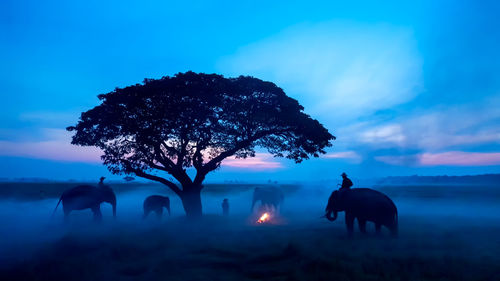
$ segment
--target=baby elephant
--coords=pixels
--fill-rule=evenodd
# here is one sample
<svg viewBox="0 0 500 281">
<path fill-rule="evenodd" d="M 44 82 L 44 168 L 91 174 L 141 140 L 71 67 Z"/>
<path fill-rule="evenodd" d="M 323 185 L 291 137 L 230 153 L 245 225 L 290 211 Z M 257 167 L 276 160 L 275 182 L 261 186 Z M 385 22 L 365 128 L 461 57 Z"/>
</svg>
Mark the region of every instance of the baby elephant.
<svg viewBox="0 0 500 281">
<path fill-rule="evenodd" d="M 163 213 L 163 207 L 165 207 L 170 215 L 170 202 L 169 197 L 157 195 L 153 195 L 148 197 L 144 200 L 143 206 L 144 212 L 143 219 L 144 219 L 148 216 L 150 212 L 154 211 L 157 215 L 160 219 Z"/>
</svg>

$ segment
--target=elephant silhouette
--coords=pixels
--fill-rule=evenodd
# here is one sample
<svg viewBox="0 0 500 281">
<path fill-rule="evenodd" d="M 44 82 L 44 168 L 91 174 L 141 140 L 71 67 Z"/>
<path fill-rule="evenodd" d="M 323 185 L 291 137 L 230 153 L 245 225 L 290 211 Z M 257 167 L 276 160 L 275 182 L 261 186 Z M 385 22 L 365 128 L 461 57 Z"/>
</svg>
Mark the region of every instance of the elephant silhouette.
<svg viewBox="0 0 500 281">
<path fill-rule="evenodd" d="M 279 207 L 280 207 L 284 200 L 284 195 L 281 189 L 275 187 L 265 188 L 258 187 L 254 189 L 251 211 L 253 211 L 256 203 L 260 201 L 261 207 L 273 211 L 279 211 Z"/>
<path fill-rule="evenodd" d="M 70 213 L 74 210 L 92 209 L 94 220 L 99 221 L 102 219 L 102 214 L 100 208 L 101 203 L 106 202 L 111 204 L 113 209 L 113 217 L 116 217 L 116 196 L 112 189 L 108 186 L 101 183 L 98 187 L 87 185 L 82 185 L 74 187 L 63 192 L 54 210 L 53 216 L 62 200 L 65 221 L 67 220 Z"/>
<path fill-rule="evenodd" d="M 144 212 L 143 219 L 145 219 L 151 212 L 155 212 L 157 215 L 160 219 L 163 213 L 163 208 L 167 209 L 169 215 L 171 214 L 170 207 L 170 201 L 169 197 L 157 195 L 153 195 L 148 197 L 144 200 L 143 207 Z"/>
<path fill-rule="evenodd" d="M 380 234 L 381 226 L 386 226 L 391 232 L 393 236 L 397 236 L 398 230 L 398 216 L 397 209 L 392 200 L 383 193 L 367 188 L 356 188 L 354 189 L 336 190 L 330 195 L 327 206 L 325 210 L 326 213 L 324 217 L 331 221 L 335 221 L 337 217 L 337 212 L 344 211 L 347 230 L 349 235 L 353 234 L 354 219 L 358 219 L 359 228 L 362 233 L 366 233 L 366 221 L 375 222 L 376 232 Z"/>
</svg>

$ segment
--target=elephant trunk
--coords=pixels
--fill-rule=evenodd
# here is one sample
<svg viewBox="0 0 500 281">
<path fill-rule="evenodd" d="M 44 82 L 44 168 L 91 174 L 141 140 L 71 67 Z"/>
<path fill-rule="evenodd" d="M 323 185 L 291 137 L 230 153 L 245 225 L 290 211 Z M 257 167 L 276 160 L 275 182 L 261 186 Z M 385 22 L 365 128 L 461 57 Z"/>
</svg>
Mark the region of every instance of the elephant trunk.
<svg viewBox="0 0 500 281">
<path fill-rule="evenodd" d="M 254 207 L 255 205 L 257 200 L 254 198 L 252 201 L 251 210 L 253 213 Z"/>
<path fill-rule="evenodd" d="M 330 221 L 335 221 L 337 218 L 337 211 L 330 210 L 329 209 L 325 215 L 326 218 Z M 332 215 L 333 212 L 333 217 Z"/>
<path fill-rule="evenodd" d="M 109 201 L 108 202 L 112 205 L 113 217 L 116 218 L 116 197 L 113 193 Z"/>
</svg>

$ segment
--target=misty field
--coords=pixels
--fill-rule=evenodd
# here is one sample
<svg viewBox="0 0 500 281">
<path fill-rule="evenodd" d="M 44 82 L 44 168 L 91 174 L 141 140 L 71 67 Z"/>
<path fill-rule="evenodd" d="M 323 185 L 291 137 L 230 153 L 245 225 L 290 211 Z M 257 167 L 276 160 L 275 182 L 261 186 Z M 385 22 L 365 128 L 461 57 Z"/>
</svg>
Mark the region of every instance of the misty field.
<svg viewBox="0 0 500 281">
<path fill-rule="evenodd" d="M 255 224 L 258 214 L 250 213 L 252 190 L 258 185 L 208 185 L 203 193 L 204 218 L 196 223 L 185 219 L 179 199 L 158 185 L 114 185 L 118 200 L 118 218 L 112 219 L 110 205 L 102 204 L 103 220 L 100 224 L 93 223 L 90 211 L 74 212 L 68 225 L 63 225 L 61 208 L 52 219 L 49 219 L 61 191 L 75 184 L 18 184 L 1 184 L 0 219 L 4 222 L 0 227 L 2 238 L 0 245 L 0 280 L 500 280 L 500 190 L 496 187 L 480 186 L 385 186 L 376 188 L 391 196 L 399 209 L 399 238 L 391 238 L 385 228 L 380 236 L 374 235 L 374 225 L 368 224 L 368 235 L 361 235 L 356 227 L 354 238 L 347 238 L 342 212 L 334 223 L 320 218 L 333 187 L 288 185 L 281 186 L 285 191 L 285 201 L 280 216 L 269 224 Z M 149 194 L 162 194 L 170 196 L 172 203 L 172 216 L 164 216 L 160 221 L 153 216 L 142 222 L 142 202 Z M 229 198 L 230 216 L 222 217 L 220 205 L 223 198 Z"/>
</svg>

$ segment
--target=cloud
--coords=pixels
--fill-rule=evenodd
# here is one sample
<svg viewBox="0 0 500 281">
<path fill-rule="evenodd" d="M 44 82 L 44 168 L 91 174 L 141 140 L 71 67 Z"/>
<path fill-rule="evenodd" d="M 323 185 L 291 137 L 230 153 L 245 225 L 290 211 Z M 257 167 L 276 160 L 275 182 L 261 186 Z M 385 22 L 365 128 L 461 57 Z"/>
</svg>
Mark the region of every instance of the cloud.
<svg viewBox="0 0 500 281">
<path fill-rule="evenodd" d="M 495 152 L 481 153 L 477 152 L 449 151 L 448 152 L 434 153 L 424 153 L 411 155 L 389 156 L 379 156 L 375 157 L 376 160 L 387 164 L 399 166 L 489 166 L 500 165 L 500 152 Z"/>
<path fill-rule="evenodd" d="M 257 170 L 274 170 L 283 168 L 283 166 L 280 162 L 273 160 L 275 159 L 272 155 L 265 153 L 256 153 L 257 156 L 244 159 L 240 158 L 230 157 L 225 159 L 221 164 L 223 166 L 240 169 Z"/>
<path fill-rule="evenodd" d="M 271 37 L 240 48 L 236 53 L 221 60 L 218 66 L 222 72 L 231 75 L 251 75 L 274 82 L 292 96 L 300 97 L 300 100 L 311 113 L 327 118 L 327 123 L 331 123 L 336 117 L 351 118 L 370 114 L 378 110 L 389 108 L 413 99 L 422 89 L 422 62 L 411 30 L 385 25 L 372 26 L 341 22 L 329 22 L 320 24 L 295 26 Z"/>
<path fill-rule="evenodd" d="M 424 153 L 419 156 L 419 164 L 423 166 L 438 166 L 442 165 L 457 166 L 483 166 L 500 165 L 500 153 L 495 152 L 491 153 L 476 153 L 457 151 L 449 151 L 451 152 L 435 153 Z"/>
<path fill-rule="evenodd" d="M 104 153 L 96 147 L 88 147 L 76 146 L 71 144 L 71 133 L 61 129 L 45 128 L 39 132 L 39 137 L 44 140 L 34 141 L 12 141 L 0 140 L 0 156 L 10 156 L 71 162 L 102 163 L 100 156 Z M 257 170 L 273 170 L 283 168 L 283 165 L 275 159 L 272 155 L 265 153 L 256 153 L 255 157 L 243 159 L 238 159 L 234 157 L 229 157 L 222 162 L 222 166 L 240 169 Z"/>
<path fill-rule="evenodd" d="M 406 137 L 403 133 L 402 127 L 398 124 L 391 124 L 387 125 L 381 126 L 375 128 L 369 129 L 365 131 L 360 133 L 360 141 L 367 143 L 388 143 L 397 145 L 401 145 L 406 141 Z"/>
<path fill-rule="evenodd" d="M 390 148 L 413 150 L 424 152 L 437 152 L 445 150 L 464 150 L 476 149 L 483 145 L 500 145 L 500 113 L 498 109 L 500 105 L 500 99 L 486 99 L 478 102 L 461 105 L 456 105 L 445 107 L 441 106 L 423 110 L 416 110 L 399 115 L 388 120 L 384 120 L 384 117 L 373 116 L 369 121 L 359 122 L 341 128 L 337 131 L 338 141 L 342 144 L 349 144 L 348 149 L 359 148 L 372 151 Z"/>
<path fill-rule="evenodd" d="M 349 160 L 353 162 L 359 163 L 362 159 L 361 155 L 360 155 L 354 151 L 345 151 L 341 152 L 328 153 L 325 155 L 321 156 L 322 158 L 333 159 L 344 159 Z"/>
<path fill-rule="evenodd" d="M 416 166 L 418 163 L 418 156 L 416 155 L 389 155 L 385 156 L 375 156 L 374 159 L 380 162 L 391 165 L 398 166 Z"/>
<path fill-rule="evenodd" d="M 0 141 L 0 156 L 6 156 L 25 157 L 30 158 L 72 162 L 101 163 L 100 156 L 103 152 L 99 149 L 94 147 L 86 147 L 76 146 L 71 144 L 71 133 L 65 131 L 60 129 L 45 129 L 43 134 L 47 137 L 50 136 L 50 140 L 36 141 L 23 141 L 19 142 L 11 141 Z"/>
</svg>

